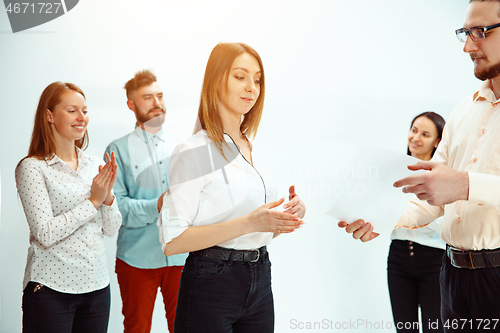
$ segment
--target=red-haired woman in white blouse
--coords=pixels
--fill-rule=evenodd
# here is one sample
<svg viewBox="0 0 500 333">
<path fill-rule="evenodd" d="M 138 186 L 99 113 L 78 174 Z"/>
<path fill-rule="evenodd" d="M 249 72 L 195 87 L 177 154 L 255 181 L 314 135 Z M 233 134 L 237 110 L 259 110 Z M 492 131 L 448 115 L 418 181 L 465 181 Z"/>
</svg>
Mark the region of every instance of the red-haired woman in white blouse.
<svg viewBox="0 0 500 333">
<path fill-rule="evenodd" d="M 30 244 L 23 286 L 23 332 L 106 332 L 109 319 L 110 298 L 108 269 L 106 262 L 103 235 L 114 236 L 121 224 L 121 216 L 111 191 L 116 179 L 116 161 L 113 153 L 104 166 L 101 159 L 87 155 L 80 149 L 85 149 L 88 143 L 87 127 L 89 118 L 84 94 L 79 87 L 70 83 L 54 82 L 43 91 L 37 108 L 28 156 L 20 161 L 16 169 L 16 184 L 30 230 Z"/>
</svg>

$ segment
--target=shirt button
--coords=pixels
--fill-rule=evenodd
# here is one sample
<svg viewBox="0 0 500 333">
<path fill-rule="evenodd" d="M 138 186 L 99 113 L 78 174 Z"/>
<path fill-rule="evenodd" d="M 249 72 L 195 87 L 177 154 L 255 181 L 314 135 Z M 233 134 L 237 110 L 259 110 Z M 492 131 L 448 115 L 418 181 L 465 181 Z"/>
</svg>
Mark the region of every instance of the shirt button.
<svg viewBox="0 0 500 333">
<path fill-rule="evenodd" d="M 477 204 L 480 206 L 483 206 L 483 204 L 481 203 Z"/>
<path fill-rule="evenodd" d="M 461 220 L 461 218 L 459 217 L 457 217 L 457 222 L 460 222 Z"/>
<path fill-rule="evenodd" d="M 409 249 L 412 250 L 413 250 L 413 246 L 409 246 Z"/>
<path fill-rule="evenodd" d="M 155 144 L 155 146 L 158 146 L 158 144 Z"/>
<path fill-rule="evenodd" d="M 414 243 L 411 241 L 408 242 L 410 245 Z"/>
<path fill-rule="evenodd" d="M 160 161 L 159 163 L 161 166 L 162 162 L 162 161 Z"/>
<path fill-rule="evenodd" d="M 481 133 L 484 134 L 485 134 L 485 129 L 482 129 Z"/>
<path fill-rule="evenodd" d="M 412 256 L 414 255 L 414 252 L 410 252 L 409 255 Z"/>
<path fill-rule="evenodd" d="M 138 169 L 138 166 L 135 166 L 135 169 Z"/>
<path fill-rule="evenodd" d="M 473 159 L 474 164 L 477 160 L 477 158 L 473 158 Z"/>
<path fill-rule="evenodd" d="M 163 183 L 165 183 L 164 179 L 162 182 Z"/>
</svg>

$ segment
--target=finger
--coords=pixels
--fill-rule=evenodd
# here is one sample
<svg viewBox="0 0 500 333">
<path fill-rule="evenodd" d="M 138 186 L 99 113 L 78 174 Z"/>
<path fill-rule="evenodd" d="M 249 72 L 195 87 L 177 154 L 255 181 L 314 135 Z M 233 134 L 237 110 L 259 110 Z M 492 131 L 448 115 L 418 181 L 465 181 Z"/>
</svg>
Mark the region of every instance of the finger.
<svg viewBox="0 0 500 333">
<path fill-rule="evenodd" d="M 365 221 L 361 219 L 359 219 L 352 223 L 347 225 L 345 230 L 349 233 L 352 233 L 359 229 L 365 225 Z"/>
<path fill-rule="evenodd" d="M 279 227 L 279 231 L 282 232 L 293 232 L 293 231 L 302 227 L 304 223 L 295 222 L 293 223 L 286 223 L 283 225 Z"/>
<path fill-rule="evenodd" d="M 348 226 L 348 223 L 345 221 L 339 221 L 338 223 L 338 227 L 340 228 L 344 228 Z"/>
<path fill-rule="evenodd" d="M 289 187 L 289 200 L 293 200 L 291 199 L 298 194 L 295 193 L 295 185 L 293 185 Z"/>
<path fill-rule="evenodd" d="M 285 209 L 292 208 L 299 204 L 300 202 L 300 200 L 298 196 L 296 194 L 293 198 L 289 199 L 290 201 L 286 203 L 283 207 Z"/>
<path fill-rule="evenodd" d="M 271 217 L 277 219 L 285 221 L 301 221 L 301 219 L 296 216 L 293 215 L 288 213 L 276 211 L 270 211 L 271 215 Z"/>
<path fill-rule="evenodd" d="M 265 203 L 262 207 L 269 209 L 277 207 L 280 205 L 284 202 L 285 197 L 282 198 L 276 201 L 270 202 L 266 204 Z"/>
<path fill-rule="evenodd" d="M 371 229 L 360 238 L 361 241 L 364 242 L 370 241 L 379 236 L 379 233 L 373 232 L 373 227 L 372 225 Z"/>
<path fill-rule="evenodd" d="M 100 169 L 98 173 L 94 178 L 93 180 L 97 182 L 101 182 L 107 172 L 108 172 L 109 168 L 108 164 L 107 164 L 103 166 L 101 164 Z"/>
<path fill-rule="evenodd" d="M 113 177 L 113 172 L 110 170 L 107 174 L 106 172 L 104 179 L 103 177 L 103 182 L 104 186 L 109 187 L 109 185 Z"/>
<path fill-rule="evenodd" d="M 417 195 L 421 194 L 425 194 L 427 191 L 424 185 L 414 185 L 412 186 L 406 186 L 402 188 L 402 192 L 405 193 L 414 193 Z"/>
<path fill-rule="evenodd" d="M 399 180 L 393 183 L 393 186 L 397 188 L 402 186 L 409 185 L 418 185 L 423 183 L 423 176 L 426 176 L 424 175 L 412 175 L 414 176 L 409 176 Z"/>
<path fill-rule="evenodd" d="M 435 162 L 424 161 L 420 161 L 415 164 L 407 166 L 409 170 L 415 171 L 418 170 L 432 170 L 435 166 Z"/>
<path fill-rule="evenodd" d="M 371 233 L 371 231 L 372 227 L 370 223 L 367 223 L 362 227 L 353 232 L 353 238 L 355 239 L 359 239 L 368 234 L 368 238 Z"/>
</svg>

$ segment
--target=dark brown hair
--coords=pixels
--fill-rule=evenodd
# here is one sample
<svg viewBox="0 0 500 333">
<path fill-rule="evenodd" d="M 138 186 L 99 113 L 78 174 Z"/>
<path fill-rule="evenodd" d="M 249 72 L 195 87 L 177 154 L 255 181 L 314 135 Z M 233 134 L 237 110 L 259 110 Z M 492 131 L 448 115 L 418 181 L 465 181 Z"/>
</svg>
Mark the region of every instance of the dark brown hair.
<svg viewBox="0 0 500 333">
<path fill-rule="evenodd" d="M 434 112 L 428 111 L 420 114 L 415 117 L 412 121 L 410 127 L 410 131 L 416 119 L 423 116 L 429 119 L 433 122 L 436 127 L 437 133 L 437 137 L 440 141 L 442 137 L 442 133 L 445 125 L 445 121 L 443 117 L 436 113 Z M 431 154 L 431 158 L 433 156 L 437 148 L 435 146 Z M 409 148 L 408 146 L 407 149 L 407 155 L 411 155 Z"/>
</svg>

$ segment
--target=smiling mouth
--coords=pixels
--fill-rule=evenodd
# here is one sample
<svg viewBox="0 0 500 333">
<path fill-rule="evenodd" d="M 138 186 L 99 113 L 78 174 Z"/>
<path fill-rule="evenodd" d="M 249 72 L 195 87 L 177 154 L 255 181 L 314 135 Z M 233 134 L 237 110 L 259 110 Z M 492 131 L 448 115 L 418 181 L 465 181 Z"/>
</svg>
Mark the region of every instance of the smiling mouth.
<svg viewBox="0 0 500 333">
<path fill-rule="evenodd" d="M 86 127 L 82 125 L 76 125 L 72 126 L 72 127 L 79 130 L 82 130 Z"/>
<path fill-rule="evenodd" d="M 159 108 L 157 109 L 153 109 L 148 112 L 152 113 L 165 113 L 165 111 L 163 109 Z"/>
<path fill-rule="evenodd" d="M 241 97 L 242 100 L 248 103 L 254 102 L 253 101 L 253 99 L 249 98 L 247 98 Z"/>
<path fill-rule="evenodd" d="M 420 145 L 413 143 L 411 143 L 410 146 L 414 148 L 419 148 L 420 146 Z"/>
</svg>

